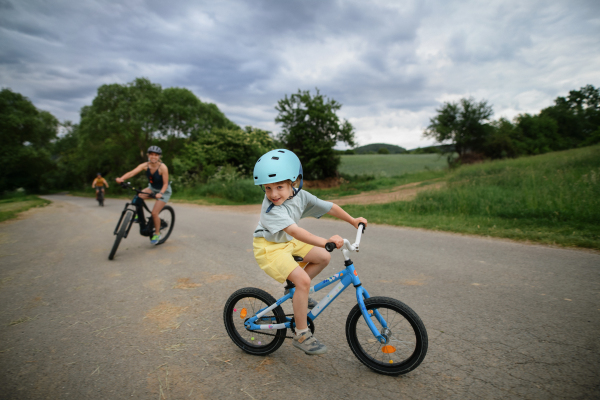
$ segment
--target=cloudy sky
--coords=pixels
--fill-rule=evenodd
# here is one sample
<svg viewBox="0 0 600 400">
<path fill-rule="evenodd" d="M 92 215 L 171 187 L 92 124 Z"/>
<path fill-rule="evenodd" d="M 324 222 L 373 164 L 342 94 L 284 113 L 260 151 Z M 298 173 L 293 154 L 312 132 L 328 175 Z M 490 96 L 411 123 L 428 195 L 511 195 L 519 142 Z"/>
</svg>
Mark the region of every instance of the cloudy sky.
<svg viewBox="0 0 600 400">
<path fill-rule="evenodd" d="M 129 83 L 137 77 L 146 77 L 164 87 L 186 87 L 203 101 L 215 103 L 234 123 L 280 132 L 280 126 L 274 123 L 276 101 L 299 90 L 319 90 L 343 105 L 339 115 L 354 124 L 358 144 L 385 142 L 412 148 L 433 143 L 421 134 L 440 104 L 469 96 L 490 102 L 497 117 L 512 118 L 520 113 L 535 113 L 552 104 L 555 98 L 588 84 L 600 87 L 600 0 L 415 1 L 243 0 L 204 1 L 123 0 L 0 0 L 0 85 L 27 96 L 38 108 L 52 112 L 60 120 L 79 121 L 79 109 L 92 101 L 100 84 Z"/>
</svg>

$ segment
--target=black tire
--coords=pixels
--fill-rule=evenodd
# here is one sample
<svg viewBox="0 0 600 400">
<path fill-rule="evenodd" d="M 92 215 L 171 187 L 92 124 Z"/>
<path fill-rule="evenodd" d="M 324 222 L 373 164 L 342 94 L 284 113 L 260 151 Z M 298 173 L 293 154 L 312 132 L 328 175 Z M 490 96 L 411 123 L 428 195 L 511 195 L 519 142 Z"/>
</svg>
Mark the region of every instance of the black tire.
<svg viewBox="0 0 600 400">
<path fill-rule="evenodd" d="M 98 193 L 98 200 L 99 206 L 103 206 L 104 204 L 104 195 L 102 190 L 101 189 Z"/>
<path fill-rule="evenodd" d="M 112 248 L 108 258 L 109 260 L 113 260 L 120 243 L 121 239 L 125 236 L 129 223 L 133 215 L 133 211 L 128 210 L 125 214 L 122 220 L 116 236 L 115 241 Z"/>
<path fill-rule="evenodd" d="M 160 212 L 159 216 L 161 223 L 161 240 L 157 244 L 159 245 L 165 243 L 171 234 L 174 227 L 175 221 L 175 214 L 173 208 L 166 204 Z M 154 226 L 154 222 L 151 215 L 148 223 L 150 234 L 149 236 L 151 240 L 155 230 Z"/>
<path fill-rule="evenodd" d="M 428 336 L 424 325 L 419 317 L 410 307 L 395 299 L 384 297 L 375 297 L 365 300 L 365 306 L 367 310 L 378 310 L 388 325 L 390 339 L 386 346 L 376 340 L 365 321 L 358 304 L 349 313 L 346 325 L 346 333 L 348 344 L 355 355 L 363 364 L 379 373 L 387 375 L 398 375 L 405 374 L 417 368 L 426 356 L 428 345 Z M 370 317 L 382 334 L 383 328 L 375 316 Z"/>
<path fill-rule="evenodd" d="M 280 329 L 276 331 L 266 331 L 275 336 L 264 335 L 257 331 L 250 331 L 245 328 L 244 321 L 256 314 L 259 310 L 275 303 L 276 301 L 270 294 L 260 289 L 247 287 L 238 290 L 231 295 L 225 304 L 223 317 L 226 330 L 233 342 L 244 351 L 252 355 L 265 356 L 277 350 L 284 342 L 286 335 L 287 329 Z M 264 324 L 274 323 L 266 319 L 275 318 L 277 323 L 284 323 L 286 320 L 285 314 L 282 308 L 278 306 L 265 316 Z M 241 313 L 246 310 L 245 314 Z"/>
</svg>

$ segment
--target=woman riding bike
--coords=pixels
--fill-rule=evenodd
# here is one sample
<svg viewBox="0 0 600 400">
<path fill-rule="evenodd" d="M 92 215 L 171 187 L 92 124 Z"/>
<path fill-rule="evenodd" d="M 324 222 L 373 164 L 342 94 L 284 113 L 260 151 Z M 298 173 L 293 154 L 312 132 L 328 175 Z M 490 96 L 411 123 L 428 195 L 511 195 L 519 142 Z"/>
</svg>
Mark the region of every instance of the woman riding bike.
<svg viewBox="0 0 600 400">
<path fill-rule="evenodd" d="M 145 170 L 149 181 L 149 186 L 140 193 L 139 197 L 145 200 L 151 198 L 149 195 L 145 195 L 142 193 L 154 193 L 156 201 L 152 210 L 152 217 L 155 227 L 155 231 L 150 243 L 154 245 L 158 244 L 161 238 L 160 231 L 160 221 L 159 214 L 170 198 L 172 191 L 169 181 L 168 169 L 166 165 L 161 162 L 160 158 L 162 154 L 162 150 L 157 146 L 150 146 L 147 151 L 148 155 L 148 162 L 143 163 L 131 171 L 116 179 L 116 183 L 121 183 L 130 178 Z"/>
<path fill-rule="evenodd" d="M 107 189 L 109 186 L 106 180 L 102 177 L 100 172 L 97 173 L 97 178 L 95 179 L 94 180 L 92 184 L 92 188 L 95 188 L 96 192 L 96 200 L 98 200 L 98 195 L 100 190 L 104 191 L 104 187 L 105 185 Z"/>
</svg>

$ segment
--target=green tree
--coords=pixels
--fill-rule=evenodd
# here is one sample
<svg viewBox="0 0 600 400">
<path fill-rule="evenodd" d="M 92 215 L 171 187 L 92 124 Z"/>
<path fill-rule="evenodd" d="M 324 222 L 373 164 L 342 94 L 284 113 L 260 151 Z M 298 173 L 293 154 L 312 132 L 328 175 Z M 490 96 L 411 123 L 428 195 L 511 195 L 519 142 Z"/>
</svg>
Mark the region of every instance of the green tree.
<svg viewBox="0 0 600 400">
<path fill-rule="evenodd" d="M 4 164 L 2 174 L 0 174 L 0 187 L 4 190 L 11 190 L 20 187 L 35 191 L 43 188 L 45 176 L 53 167 L 49 149 L 52 140 L 57 137 L 58 120 L 48 112 L 39 110 L 24 96 L 5 88 L 0 91 L 0 143 L 0 155 Z"/>
<path fill-rule="evenodd" d="M 484 146 L 484 152 L 485 156 L 494 159 L 498 159 L 510 157 L 511 158 L 516 157 L 523 152 L 519 149 L 519 144 L 516 140 L 516 127 L 508 120 L 504 118 L 501 118 L 497 121 L 493 121 L 491 125 L 493 129 L 490 135 L 486 138 L 486 142 Z"/>
<path fill-rule="evenodd" d="M 434 117 L 430 119 L 430 124 L 424 132 L 424 137 L 433 138 L 440 143 L 450 141 L 454 146 L 455 151 L 458 153 L 460 160 L 464 160 L 468 153 L 483 153 L 487 137 L 491 134 L 493 130 L 487 122 L 493 114 L 492 107 L 488 105 L 486 101 L 477 102 L 472 98 L 467 99 L 463 98 L 458 102 L 447 102 L 440 108 L 436 110 L 438 114 Z"/>
<path fill-rule="evenodd" d="M 101 86 L 91 105 L 82 108 L 80 125 L 78 129 L 80 155 L 86 155 L 82 168 L 86 175 L 91 176 L 98 170 L 120 174 L 137 164 L 146 160 L 149 145 L 160 145 L 163 149 L 163 159 L 168 165 L 175 155 L 183 151 L 185 144 L 198 139 L 218 128 L 239 129 L 239 127 L 225 117 L 214 104 L 203 103 L 191 91 L 181 88 L 168 88 L 163 90 L 161 86 L 143 78 L 139 78 L 128 84 L 113 84 Z"/>
<path fill-rule="evenodd" d="M 216 173 L 218 169 L 229 166 L 234 167 L 240 176 L 245 176 L 251 174 L 256 160 L 263 154 L 273 148 L 273 140 L 267 131 L 247 126 L 244 130 L 236 129 L 218 128 L 194 141 L 187 143 L 181 156 L 174 160 L 175 172 L 180 175 L 189 174 L 195 175 L 203 182 Z"/>
<path fill-rule="evenodd" d="M 555 119 L 543 114 L 537 115 L 523 114 L 515 117 L 516 126 L 515 139 L 519 154 L 525 154 L 529 155 L 540 154 L 567 148 L 563 139 L 558 132 L 559 125 Z"/>
<path fill-rule="evenodd" d="M 553 147 L 552 150 L 566 149 L 589 144 L 597 143 L 594 137 L 600 138 L 600 90 L 591 85 L 587 85 L 579 90 L 572 90 L 567 97 L 556 97 L 554 105 L 544 109 L 540 113 L 540 117 L 549 117 L 556 121 L 557 125 L 557 136 L 552 143 Z"/>
<path fill-rule="evenodd" d="M 276 109 L 279 113 L 274 122 L 282 124 L 283 129 L 278 138 L 286 148 L 294 152 L 301 159 L 305 179 L 320 179 L 337 176 L 337 171 L 341 160 L 340 156 L 335 153 L 333 149 L 337 142 L 345 142 L 350 146 L 354 146 L 354 127 L 346 120 L 341 121 L 336 113 L 343 106 L 333 99 L 329 99 L 322 95 L 317 88 L 314 96 L 308 91 L 299 91 L 278 101 Z"/>
</svg>

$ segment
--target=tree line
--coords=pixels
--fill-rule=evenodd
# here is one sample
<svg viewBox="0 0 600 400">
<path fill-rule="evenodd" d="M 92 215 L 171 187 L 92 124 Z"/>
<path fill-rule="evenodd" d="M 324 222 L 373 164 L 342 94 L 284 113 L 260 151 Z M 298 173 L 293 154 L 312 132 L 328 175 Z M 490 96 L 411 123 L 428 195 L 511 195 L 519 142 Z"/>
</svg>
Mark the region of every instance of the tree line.
<svg viewBox="0 0 600 400">
<path fill-rule="evenodd" d="M 577 90 L 573 90 L 565 97 L 560 96 L 556 98 L 553 105 L 542 110 L 537 115 L 521 114 L 511 121 L 505 118 L 490 120 L 494 110 L 485 100 L 477 101 L 472 98 L 464 98 L 457 102 L 446 102 L 436 110 L 437 116 L 430 118 L 430 123 L 424 133 L 424 137 L 433 138 L 440 143 L 451 143 L 456 156 L 450 155 L 449 163 L 466 163 L 489 159 L 512 158 L 524 155 L 532 155 L 592 145 L 600 142 L 600 90 L 591 85 L 587 85 Z"/>
<path fill-rule="evenodd" d="M 61 123 L 47 111 L 38 110 L 26 97 L 7 88 L 0 90 L 0 135 L 3 145 L 0 149 L 7 166 L 0 179 L 4 191 L 24 188 L 30 191 L 40 191 L 72 189 L 86 189 L 98 171 L 110 179 L 120 175 L 147 160 L 148 146 L 157 145 L 163 149 L 163 161 L 170 167 L 174 184 L 194 185 L 223 177 L 226 170 L 237 177 L 249 177 L 258 158 L 267 151 L 281 147 L 295 151 L 303 163 L 307 179 L 320 179 L 336 175 L 340 158 L 332 148 L 340 141 L 354 147 L 354 129 L 348 121 L 340 119 L 336 114 L 342 105 L 318 92 L 299 91 L 278 101 L 276 122 L 282 124 L 282 133 L 276 137 L 267 131 L 249 126 L 242 128 L 227 118 L 215 104 L 203 102 L 186 88 L 163 88 L 145 78 L 138 78 L 128 84 L 109 84 L 100 86 L 92 103 L 81 108 L 79 124 L 66 121 Z"/>
<path fill-rule="evenodd" d="M 7 192 L 21 187 L 33 192 L 72 189 L 86 189 L 98 171 L 111 180 L 147 160 L 147 147 L 158 144 L 163 150 L 163 161 L 171 168 L 174 185 L 191 186 L 215 180 L 250 177 L 255 161 L 265 152 L 277 148 L 286 148 L 295 152 L 303 163 L 306 180 L 321 179 L 337 176 L 341 152 L 333 149 L 340 141 L 351 147 L 356 146 L 354 126 L 336 115 L 343 105 L 319 92 L 299 91 L 278 101 L 275 108 L 278 112 L 275 122 L 281 124 L 282 130 L 279 135 L 251 126 L 242 128 L 227 118 L 215 104 L 204 102 L 186 88 L 165 88 L 145 78 L 138 78 L 128 84 L 108 84 L 100 86 L 92 103 L 81 108 L 79 124 L 66 121 L 61 123 L 47 111 L 38 110 L 26 97 L 7 88 L 0 90 L 0 154 L 5 162 L 4 173 L 0 175 L 0 186 Z M 522 114 L 510 121 L 505 118 L 490 120 L 494 109 L 484 100 L 479 102 L 469 98 L 442 104 L 423 135 L 446 144 L 435 148 L 450 153 L 449 162 L 454 164 L 543 153 L 600 143 L 600 92 L 590 84 L 555 100 L 553 105 L 534 115 Z"/>
</svg>

